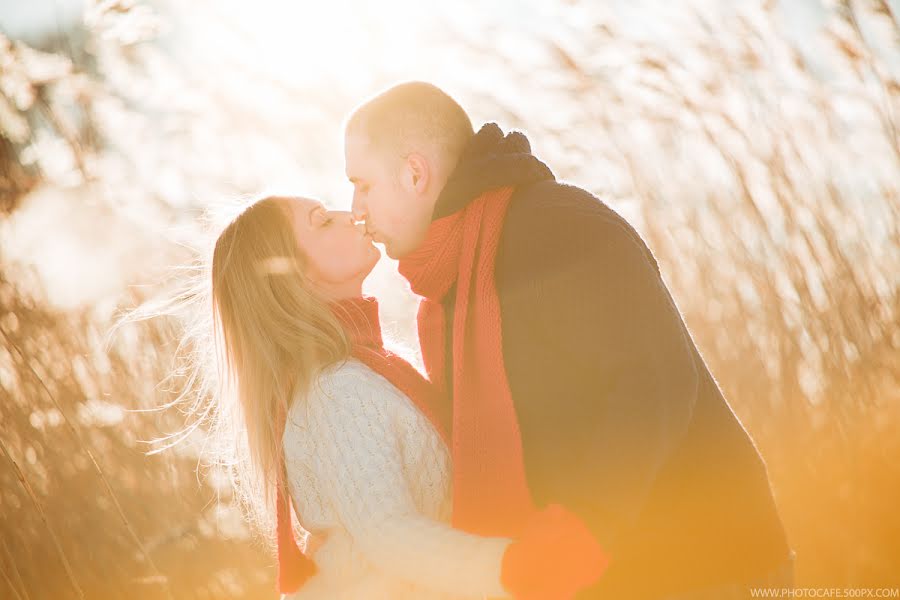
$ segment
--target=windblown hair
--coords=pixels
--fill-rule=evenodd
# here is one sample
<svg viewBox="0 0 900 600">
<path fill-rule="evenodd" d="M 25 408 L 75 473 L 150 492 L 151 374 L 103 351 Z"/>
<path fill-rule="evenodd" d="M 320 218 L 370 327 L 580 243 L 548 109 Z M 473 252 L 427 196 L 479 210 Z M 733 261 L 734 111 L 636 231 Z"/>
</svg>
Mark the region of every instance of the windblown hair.
<svg viewBox="0 0 900 600">
<path fill-rule="evenodd" d="M 207 429 L 204 448 L 210 447 L 207 463 L 227 474 L 236 499 L 246 519 L 274 546 L 275 492 L 282 463 L 282 423 L 294 400 L 307 392 L 321 370 L 348 357 L 352 346 L 346 332 L 324 299 L 317 294 L 305 275 L 305 261 L 288 218 L 288 197 L 269 196 L 242 206 L 219 233 L 212 249 L 194 268 L 196 274 L 184 291 L 154 307 L 142 307 L 127 320 L 173 314 L 185 319 L 183 337 L 175 356 L 181 365 L 169 378 L 179 381 L 180 395 L 165 407 L 190 403 L 186 429 L 153 441 L 167 443 L 149 453 L 158 453 L 187 439 L 199 428 Z"/>
<path fill-rule="evenodd" d="M 436 86 L 425 82 L 412 81 L 395 85 L 361 104 L 350 116 L 345 127 L 346 132 L 361 133 L 378 148 L 399 158 L 427 146 L 434 147 L 448 163 L 448 167 L 452 169 L 466 144 L 474 135 L 472 123 L 464 110 L 453 98 Z"/>
</svg>

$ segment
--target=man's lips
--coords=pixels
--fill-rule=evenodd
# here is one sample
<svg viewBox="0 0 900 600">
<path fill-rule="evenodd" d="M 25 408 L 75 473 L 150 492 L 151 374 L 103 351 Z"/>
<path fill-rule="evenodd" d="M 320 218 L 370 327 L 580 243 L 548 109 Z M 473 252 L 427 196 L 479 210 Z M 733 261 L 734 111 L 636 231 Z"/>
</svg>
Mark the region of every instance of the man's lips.
<svg viewBox="0 0 900 600">
<path fill-rule="evenodd" d="M 376 236 L 376 232 L 367 226 L 365 226 L 363 236 L 368 238 L 374 240 Z M 365 225 L 364 221 L 356 221 L 356 225 Z"/>
</svg>

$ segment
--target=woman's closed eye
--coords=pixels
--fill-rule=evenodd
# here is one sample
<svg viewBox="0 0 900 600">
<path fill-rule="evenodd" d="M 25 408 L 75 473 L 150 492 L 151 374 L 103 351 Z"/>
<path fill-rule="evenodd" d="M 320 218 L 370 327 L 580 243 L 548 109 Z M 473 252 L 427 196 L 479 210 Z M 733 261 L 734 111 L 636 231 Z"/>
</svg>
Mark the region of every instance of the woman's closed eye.
<svg viewBox="0 0 900 600">
<path fill-rule="evenodd" d="M 320 206 L 315 209 L 315 219 L 319 227 L 325 227 L 331 224 L 334 220 L 330 212 L 323 207 Z"/>
</svg>

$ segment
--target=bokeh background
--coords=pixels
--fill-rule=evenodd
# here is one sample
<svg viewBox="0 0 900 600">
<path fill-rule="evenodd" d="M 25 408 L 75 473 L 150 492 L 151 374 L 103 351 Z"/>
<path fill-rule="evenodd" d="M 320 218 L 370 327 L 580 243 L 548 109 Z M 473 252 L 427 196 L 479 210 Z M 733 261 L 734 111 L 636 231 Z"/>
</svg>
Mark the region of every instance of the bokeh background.
<svg viewBox="0 0 900 600">
<path fill-rule="evenodd" d="M 202 430 L 171 450 L 147 456 L 152 440 L 185 425 L 179 406 L 157 411 L 183 387 L 182 319 L 175 315 L 112 326 L 128 310 L 172 293 L 208 235 L 202 214 L 211 207 L 268 189 L 291 190 L 346 209 L 352 191 L 343 174 L 341 121 L 360 100 L 401 79 L 426 79 L 446 89 L 466 107 L 477 126 L 487 120 L 523 130 L 557 176 L 589 189 L 630 220 L 647 240 L 707 362 L 766 459 L 775 494 L 798 559 L 797 584 L 806 587 L 887 587 L 900 585 L 900 6 L 898 0 L 588 0 L 243 2 L 232 0 L 151 1 L 0 0 L 0 577 L 0 598 L 274 598 L 274 559 L 231 503 L 226 479 L 204 461 Z M 382 298 L 384 325 L 400 348 L 416 357 L 411 324 L 416 304 L 389 261 L 383 260 L 367 286 Z"/>
</svg>

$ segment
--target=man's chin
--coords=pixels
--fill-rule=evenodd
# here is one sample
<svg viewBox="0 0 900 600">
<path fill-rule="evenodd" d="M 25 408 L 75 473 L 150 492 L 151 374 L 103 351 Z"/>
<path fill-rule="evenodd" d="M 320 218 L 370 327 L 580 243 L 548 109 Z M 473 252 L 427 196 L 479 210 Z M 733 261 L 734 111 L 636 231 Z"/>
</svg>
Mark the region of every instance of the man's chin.
<svg viewBox="0 0 900 600">
<path fill-rule="evenodd" d="M 380 245 L 384 248 L 384 253 L 390 258 L 394 260 L 398 260 L 400 258 L 397 254 L 396 249 L 396 245 L 386 241 L 377 240 L 376 243 Z"/>
<path fill-rule="evenodd" d="M 419 248 L 422 242 L 410 244 L 410 240 L 385 240 L 383 239 L 378 241 L 383 245 L 385 252 L 391 259 L 400 260 L 413 253 Z"/>
<path fill-rule="evenodd" d="M 381 239 L 377 239 L 375 244 L 380 244 L 384 249 L 384 253 L 390 258 L 394 260 L 399 260 L 411 253 L 416 248 L 409 248 L 407 244 L 399 243 L 396 241 Z"/>
</svg>

